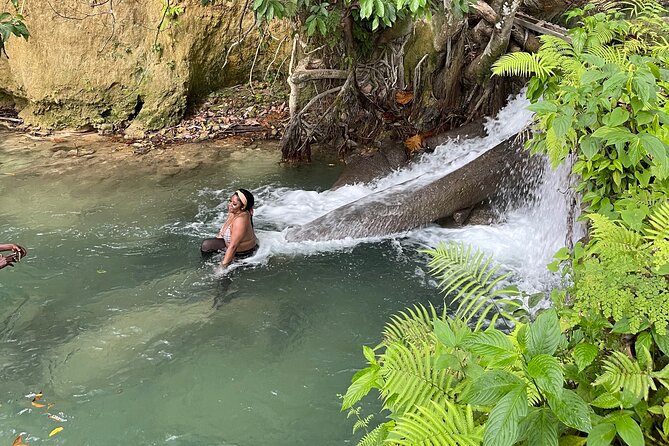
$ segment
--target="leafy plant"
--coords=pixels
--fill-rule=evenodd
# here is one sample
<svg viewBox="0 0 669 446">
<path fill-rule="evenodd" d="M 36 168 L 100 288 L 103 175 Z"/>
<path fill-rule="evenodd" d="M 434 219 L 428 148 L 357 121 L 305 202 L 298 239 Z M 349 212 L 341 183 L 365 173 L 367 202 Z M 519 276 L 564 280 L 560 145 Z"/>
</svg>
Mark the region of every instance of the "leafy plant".
<svg viewBox="0 0 669 446">
<path fill-rule="evenodd" d="M 592 213 L 588 217 L 592 223 L 589 243 L 585 246 L 578 244 L 572 256 L 569 271 L 574 281 L 571 293 L 574 310 L 585 312 L 595 312 L 615 322 L 626 324 L 632 334 L 651 326 L 663 335 L 669 322 L 669 285 L 666 276 L 669 272 L 669 202 L 665 201 L 646 212 L 643 208 L 632 209 L 628 208 L 620 212 L 620 219 Z"/>
<path fill-rule="evenodd" d="M 542 46 L 537 54 L 513 53 L 501 57 L 493 69 L 494 74 L 533 75 L 528 84 L 528 96 L 533 103 L 530 107 L 536 114 L 536 132 L 529 144 L 533 152 L 547 153 L 555 165 L 564 161 L 571 152 L 577 157 L 572 169 L 582 180 L 576 191 L 583 192 L 583 201 L 590 205 L 588 211 L 597 212 L 626 192 L 666 186 L 669 178 L 669 115 L 667 111 L 667 81 L 665 73 L 669 65 L 669 45 L 665 36 L 669 34 L 669 24 L 662 18 L 666 11 L 663 6 L 652 0 L 632 2 L 600 12 L 593 13 L 594 5 L 574 10 L 568 17 L 581 17 L 581 25 L 570 31 L 570 42 L 551 36 L 541 36 Z"/>
<path fill-rule="evenodd" d="M 7 58 L 8 57 L 5 49 L 5 44 L 12 34 L 13 35 L 28 40 L 30 34 L 24 22 L 24 18 L 19 11 L 19 4 L 18 0 L 10 0 L 15 10 L 14 14 L 7 12 L 0 12 L 0 56 L 4 53 Z"/>
</svg>

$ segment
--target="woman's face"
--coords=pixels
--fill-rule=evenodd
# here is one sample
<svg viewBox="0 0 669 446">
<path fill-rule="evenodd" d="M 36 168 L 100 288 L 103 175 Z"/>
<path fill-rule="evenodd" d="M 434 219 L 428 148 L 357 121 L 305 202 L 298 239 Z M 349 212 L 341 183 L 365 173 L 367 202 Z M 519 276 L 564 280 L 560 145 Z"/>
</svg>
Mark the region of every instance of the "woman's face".
<svg viewBox="0 0 669 446">
<path fill-rule="evenodd" d="M 228 207 L 228 211 L 232 213 L 236 213 L 241 211 L 242 203 L 238 196 L 234 193 L 229 200 Z"/>
</svg>

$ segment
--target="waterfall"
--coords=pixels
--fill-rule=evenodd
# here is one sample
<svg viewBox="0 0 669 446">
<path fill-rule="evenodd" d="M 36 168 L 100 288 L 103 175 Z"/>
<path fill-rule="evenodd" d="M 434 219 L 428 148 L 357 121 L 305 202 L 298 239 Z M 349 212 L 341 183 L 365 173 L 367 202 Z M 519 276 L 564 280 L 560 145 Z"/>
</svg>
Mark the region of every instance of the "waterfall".
<svg viewBox="0 0 669 446">
<path fill-rule="evenodd" d="M 337 208 L 365 197 L 383 194 L 389 188 L 414 187 L 418 184 L 426 184 L 455 170 L 526 127 L 531 121 L 533 114 L 526 109 L 528 103 L 523 94 L 511 99 L 495 119 L 489 119 L 486 124 L 487 136 L 459 141 L 449 141 L 409 165 L 367 184 L 346 185 L 335 190 L 313 191 L 271 186 L 266 186 L 255 190 L 257 207 L 254 219 L 261 249 L 245 263 L 263 263 L 274 255 L 305 254 L 351 248 L 361 243 L 377 242 L 384 238 L 400 239 L 414 248 L 435 247 L 439 241 L 453 240 L 465 242 L 494 256 L 494 260 L 516 274 L 522 288 L 530 292 L 545 290 L 556 280 L 545 268 L 557 250 L 572 241 L 565 240 L 574 225 L 569 210 L 573 204 L 568 185 L 569 169 L 567 165 L 555 171 L 548 166 L 538 171 L 540 176 L 527 182 L 535 187 L 524 201 L 502 211 L 501 222 L 488 226 L 467 226 L 460 228 L 444 228 L 433 225 L 397 235 L 367 238 L 301 242 L 287 242 L 285 236 L 288 227 L 307 223 Z M 225 210 L 221 209 L 220 220 L 224 219 Z"/>
</svg>

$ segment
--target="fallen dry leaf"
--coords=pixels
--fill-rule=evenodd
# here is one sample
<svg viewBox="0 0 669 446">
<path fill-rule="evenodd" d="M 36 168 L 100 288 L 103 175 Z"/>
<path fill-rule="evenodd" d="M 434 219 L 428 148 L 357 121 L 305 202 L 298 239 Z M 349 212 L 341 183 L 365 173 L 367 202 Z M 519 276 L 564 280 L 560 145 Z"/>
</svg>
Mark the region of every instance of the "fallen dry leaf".
<svg viewBox="0 0 669 446">
<path fill-rule="evenodd" d="M 397 103 L 401 105 L 405 105 L 411 101 L 414 97 L 413 93 L 412 93 L 408 91 L 397 91 L 395 95 L 395 99 Z"/>
<path fill-rule="evenodd" d="M 67 421 L 67 420 L 63 418 L 56 415 L 53 415 L 51 414 L 47 417 L 55 421 L 59 422 L 63 422 Z"/>
<path fill-rule="evenodd" d="M 419 150 L 422 148 L 423 140 L 422 136 L 419 134 L 417 134 L 413 136 L 408 138 L 403 142 L 406 147 L 410 152 L 414 152 Z"/>
<path fill-rule="evenodd" d="M 45 404 L 37 403 L 34 401 L 31 402 L 32 406 L 33 406 L 37 408 L 42 408 L 47 406 Z"/>
<path fill-rule="evenodd" d="M 53 436 L 57 434 L 63 430 L 65 428 L 61 427 L 58 427 L 54 429 L 49 433 L 49 437 Z"/>
</svg>

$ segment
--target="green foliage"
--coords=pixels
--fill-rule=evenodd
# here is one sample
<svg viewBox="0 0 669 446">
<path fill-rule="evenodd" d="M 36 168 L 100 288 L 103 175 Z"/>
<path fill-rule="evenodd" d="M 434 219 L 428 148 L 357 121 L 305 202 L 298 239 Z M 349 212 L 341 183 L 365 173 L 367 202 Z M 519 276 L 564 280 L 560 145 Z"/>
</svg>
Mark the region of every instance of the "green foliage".
<svg viewBox="0 0 669 446">
<path fill-rule="evenodd" d="M 542 311 L 530 322 L 514 288 L 505 286 L 511 278 L 487 257 L 462 245 L 441 245 L 431 251 L 430 267 L 454 310 L 452 316 L 419 306 L 400 315 L 386 328 L 384 341 L 377 348 L 364 350 L 369 366 L 356 374 L 344 400 L 344 408 L 351 407 L 373 390 L 377 390 L 390 414 L 379 435 L 363 437 L 364 444 L 382 444 L 585 445 L 591 446 L 669 444 L 669 161 L 669 107 L 667 103 L 669 63 L 669 30 L 663 6 L 653 0 L 634 0 L 624 10 L 613 8 L 598 13 L 591 4 L 569 15 L 580 18 L 581 25 L 570 32 L 571 42 L 546 36 L 537 55 L 518 53 L 499 59 L 495 73 L 533 74 L 527 89 L 539 130 L 530 144 L 531 150 L 548 154 L 556 165 L 575 154 L 573 170 L 582 180 L 577 190 L 583 193 L 590 230 L 588 243 L 559 251 L 549 268 L 562 271 L 573 282 L 568 290 L 553 290 L 553 307 Z"/>
<path fill-rule="evenodd" d="M 0 56 L 4 53 L 6 57 L 5 44 L 12 35 L 23 38 L 27 40 L 29 38 L 30 34 L 24 22 L 24 18 L 19 11 L 19 4 L 18 0 L 10 0 L 15 10 L 14 14 L 7 12 L 0 12 Z"/>
<path fill-rule="evenodd" d="M 564 161 L 571 152 L 577 155 L 573 170 L 583 180 L 576 190 L 583 193 L 583 200 L 590 205 L 589 211 L 598 211 L 625 193 L 656 187 L 666 187 L 669 177 L 669 105 L 667 101 L 669 83 L 665 74 L 669 64 L 668 45 L 665 36 L 669 34 L 669 24 L 661 18 L 667 13 L 658 2 L 646 0 L 630 3 L 626 9 L 611 8 L 605 12 L 589 13 L 593 5 L 573 11 L 568 17 L 581 17 L 581 25 L 570 31 L 571 42 L 548 36 L 542 36 L 542 47 L 537 54 L 515 53 L 504 56 L 496 63 L 493 72 L 497 74 L 533 75 L 528 88 L 528 96 L 534 104 L 530 108 L 535 112 L 537 131 L 529 144 L 532 152 L 547 153 L 555 165 Z"/>
<path fill-rule="evenodd" d="M 666 278 L 669 268 L 667 249 L 669 245 L 669 202 L 665 201 L 649 209 L 642 206 L 635 208 L 627 207 L 612 215 L 620 215 L 619 219 L 591 213 L 588 217 L 592 223 L 590 234 L 591 238 L 587 246 L 578 245 L 578 254 L 574 253 L 571 265 L 574 283 L 572 289 L 573 305 L 576 310 L 584 312 L 595 312 L 616 322 L 624 323 L 630 332 L 636 333 L 650 326 L 663 335 L 669 323 L 669 283 Z"/>
<path fill-rule="evenodd" d="M 373 34 L 383 28 L 392 27 L 396 21 L 405 18 L 414 18 L 429 17 L 433 6 L 428 0 L 345 0 L 341 2 L 337 2 L 306 0 L 254 0 L 252 7 L 258 24 L 269 22 L 275 19 L 289 19 L 305 32 L 308 37 L 313 37 L 317 35 L 334 44 L 343 40 L 341 21 L 341 17 L 349 17 L 353 18 L 352 31 L 357 51 L 364 52 L 365 48 L 369 49 L 374 40 Z M 461 7 L 466 7 L 466 0 L 456 0 L 465 2 Z"/>
<path fill-rule="evenodd" d="M 669 358 L 659 346 L 669 347 L 667 335 L 656 335 L 649 328 L 635 335 L 636 345 L 630 350 L 631 333 L 623 328 L 617 333 L 610 325 L 604 329 L 597 318 L 579 316 L 579 311 L 561 301 L 526 325 L 518 324 L 512 333 L 504 333 L 493 328 L 471 330 L 460 320 L 434 315 L 432 336 L 427 334 L 418 342 L 413 334 L 424 330 L 425 321 L 421 318 L 434 312 L 424 308 L 401 317 L 402 324 L 393 332 L 406 330 L 411 334 L 384 341 L 375 351 L 367 349 L 364 354 L 371 366 L 355 375 L 345 398 L 345 406 L 352 406 L 374 389 L 378 390 L 391 419 L 370 431 L 360 443 L 401 445 L 420 444 L 455 445 L 557 445 L 560 438 L 584 444 L 609 445 L 616 439 L 627 445 L 645 445 L 644 435 L 649 441 L 667 438 L 669 406 Z M 370 374 L 375 375 L 374 386 L 360 385 L 360 380 L 367 382 Z M 370 418 L 363 418 L 365 428 Z"/>
<path fill-rule="evenodd" d="M 447 295 L 452 295 L 452 302 L 459 304 L 454 314 L 465 322 L 469 322 L 476 317 L 476 328 L 481 327 L 483 323 L 487 322 L 493 325 L 499 316 L 505 316 L 509 319 L 514 319 L 508 314 L 518 309 L 521 305 L 518 301 L 510 298 L 519 294 L 517 287 L 505 287 L 499 286 L 509 278 L 509 274 L 499 274 L 499 266 L 491 265 L 492 257 L 486 257 L 482 251 L 472 251 L 471 247 L 453 243 L 448 244 L 440 243 L 436 249 L 423 251 L 433 257 L 428 265 L 432 274 L 440 279 L 439 287 Z"/>
</svg>

